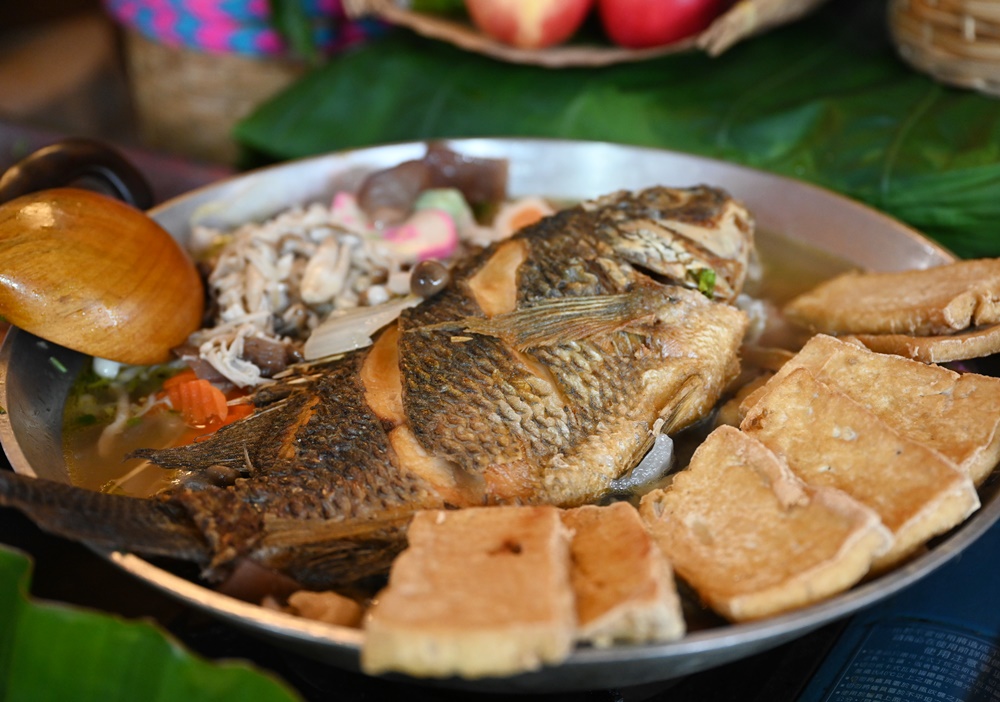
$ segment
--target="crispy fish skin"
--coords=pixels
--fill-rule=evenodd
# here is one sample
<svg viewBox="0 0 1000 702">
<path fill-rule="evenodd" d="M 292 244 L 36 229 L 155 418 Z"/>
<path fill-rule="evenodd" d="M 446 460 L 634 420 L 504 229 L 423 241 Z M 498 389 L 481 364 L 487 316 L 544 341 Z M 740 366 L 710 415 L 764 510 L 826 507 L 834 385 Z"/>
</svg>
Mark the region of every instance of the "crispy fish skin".
<svg viewBox="0 0 1000 702">
<path fill-rule="evenodd" d="M 233 560 L 252 553 L 255 560 L 293 575 L 305 585 L 323 586 L 325 569 L 314 565 L 348 551 L 358 562 L 359 578 L 389 566 L 406 520 L 414 510 L 444 506 L 436 487 L 398 465 L 381 420 L 368 407 L 358 375 L 365 353 L 354 353 L 327 368 L 318 377 L 273 406 L 266 406 L 249 420 L 225 428 L 209 439 L 180 449 L 150 452 L 149 457 L 161 465 L 197 471 L 222 464 L 241 473 L 230 485 L 182 485 L 158 497 L 170 505 L 181 504 L 212 547 L 213 556 L 208 573 L 223 571 Z"/>
<path fill-rule="evenodd" d="M 577 505 L 601 496 L 609 481 L 629 470 L 647 448 L 651 422 L 661 415 L 673 431 L 708 413 L 736 368 L 736 349 L 743 334 L 743 314 L 682 286 L 697 285 L 697 273 L 711 266 L 721 284 L 715 290 L 728 301 L 742 288 L 752 244 L 752 224 L 746 210 L 720 190 L 702 187 L 683 190 L 654 188 L 637 193 L 616 193 L 561 212 L 512 237 L 515 242 L 526 242 L 527 254 L 516 275 L 516 307 L 507 326 L 527 328 L 526 339 L 502 339 L 502 328 L 448 344 L 434 324 L 482 313 L 463 284 L 491 261 L 490 251 L 457 275 L 458 283 L 432 304 L 408 310 L 402 317 L 401 360 L 408 422 L 425 448 L 484 478 L 487 502 L 522 501 Z M 612 309 L 607 296 L 631 296 L 636 303 L 631 309 Z M 554 320 L 555 336 L 542 334 L 546 321 L 528 316 L 544 307 L 546 320 Z M 602 301 L 576 309 L 573 302 L 600 296 Z M 722 260 L 712 247 L 733 257 Z M 511 354 L 512 344 L 523 353 Z"/>
<path fill-rule="evenodd" d="M 738 369 L 738 351 L 746 326 L 745 314 L 727 303 L 739 292 L 752 248 L 752 223 L 744 208 L 720 191 L 704 186 L 687 190 L 653 188 L 637 193 L 621 192 L 563 211 L 458 264 L 449 288 L 407 312 L 370 346 L 256 392 L 254 415 L 187 447 L 135 452 L 162 466 L 186 468 L 191 477 L 148 501 L 152 509 L 182 507 L 209 546 L 205 576 L 220 577 L 241 557 L 280 570 L 311 588 L 330 588 L 384 573 L 403 544 L 407 521 L 416 510 L 492 504 L 547 503 L 572 507 L 601 497 L 612 481 L 635 466 L 660 430 L 674 432 L 706 416 Z M 715 291 L 706 288 L 705 270 L 715 275 Z M 230 476 L 211 485 L 203 475 Z"/>
<path fill-rule="evenodd" d="M 736 355 L 743 332 L 743 314 L 731 306 L 711 302 L 699 293 L 680 287 L 649 287 L 650 319 L 634 319 L 633 328 L 525 349 L 528 363 L 515 356 L 503 340 L 478 334 L 468 341 L 447 343 L 440 332 L 416 330 L 401 337 L 401 358 L 408 422 L 425 449 L 483 477 L 486 501 L 496 503 L 515 501 L 576 505 L 601 497 L 610 482 L 634 466 L 649 445 L 652 424 L 661 416 L 673 432 L 707 414 L 738 369 Z"/>
</svg>

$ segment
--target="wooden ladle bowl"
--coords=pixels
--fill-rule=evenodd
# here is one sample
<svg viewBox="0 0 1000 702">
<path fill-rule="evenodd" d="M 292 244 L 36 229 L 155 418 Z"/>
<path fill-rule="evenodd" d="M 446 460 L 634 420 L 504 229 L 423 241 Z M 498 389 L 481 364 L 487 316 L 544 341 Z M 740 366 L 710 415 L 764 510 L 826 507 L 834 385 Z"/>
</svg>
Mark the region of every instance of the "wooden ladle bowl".
<svg viewBox="0 0 1000 702">
<path fill-rule="evenodd" d="M 53 188 L 21 196 L 0 205 L 0 313 L 8 322 L 35 335 L 83 353 L 128 364 L 146 365 L 168 361 L 172 350 L 200 326 L 204 305 L 203 285 L 193 261 L 169 233 L 140 210 L 105 195 L 77 188 Z"/>
</svg>

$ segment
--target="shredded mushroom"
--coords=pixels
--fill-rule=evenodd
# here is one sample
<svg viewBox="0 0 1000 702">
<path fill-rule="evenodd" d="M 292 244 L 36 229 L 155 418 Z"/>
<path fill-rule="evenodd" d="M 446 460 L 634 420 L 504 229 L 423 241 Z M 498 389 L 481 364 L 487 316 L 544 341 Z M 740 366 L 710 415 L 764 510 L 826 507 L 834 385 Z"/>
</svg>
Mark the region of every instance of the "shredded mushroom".
<svg viewBox="0 0 1000 702">
<path fill-rule="evenodd" d="M 189 341 L 199 349 L 199 355 L 222 375 L 240 387 L 255 386 L 267 380 L 261 370 L 243 356 L 245 338 L 262 338 L 290 345 L 301 345 L 329 314 L 391 299 L 390 295 L 378 288 L 400 275 L 408 281 L 407 264 L 359 214 L 353 196 L 340 193 L 329 208 L 321 204 L 292 208 L 265 222 L 245 225 L 229 232 L 200 227 L 195 239 L 224 243 L 207 280 L 217 305 L 214 326 L 196 332 Z"/>
</svg>

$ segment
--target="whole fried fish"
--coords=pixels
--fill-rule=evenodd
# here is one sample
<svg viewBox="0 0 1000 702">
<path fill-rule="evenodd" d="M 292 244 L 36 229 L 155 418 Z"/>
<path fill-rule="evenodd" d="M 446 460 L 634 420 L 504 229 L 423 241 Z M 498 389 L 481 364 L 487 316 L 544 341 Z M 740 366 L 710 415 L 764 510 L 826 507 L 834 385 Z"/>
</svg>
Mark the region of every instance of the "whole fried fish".
<svg viewBox="0 0 1000 702">
<path fill-rule="evenodd" d="M 308 588 L 330 588 L 384 573 L 403 544 L 406 523 L 415 510 L 489 504 L 546 503 L 572 507 L 606 495 L 611 482 L 634 468 L 659 431 L 675 432 L 708 415 L 738 370 L 738 352 L 746 326 L 745 314 L 731 304 L 742 287 L 753 246 L 752 220 L 744 208 L 722 191 L 704 186 L 687 189 L 652 188 L 636 193 L 618 192 L 558 213 L 457 264 L 449 286 L 381 331 L 372 346 L 312 367 L 254 393 L 255 414 L 187 447 L 137 452 L 159 465 L 186 471 L 177 485 L 148 500 L 97 493 L 5 473 L 0 476 L 0 504 L 19 507 L 46 529 L 100 546 L 197 560 L 209 579 L 222 577 L 243 558 L 287 574 Z"/>
</svg>

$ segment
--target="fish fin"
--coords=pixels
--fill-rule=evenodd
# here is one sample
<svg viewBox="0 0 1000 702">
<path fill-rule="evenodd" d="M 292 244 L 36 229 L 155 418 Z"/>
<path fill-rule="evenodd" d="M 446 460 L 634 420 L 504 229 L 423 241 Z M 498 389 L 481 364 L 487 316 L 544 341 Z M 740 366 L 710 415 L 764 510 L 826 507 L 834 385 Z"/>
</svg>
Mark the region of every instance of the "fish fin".
<svg viewBox="0 0 1000 702">
<path fill-rule="evenodd" d="M 644 437 L 641 443 L 635 447 L 631 454 L 625 462 L 626 468 L 619 477 L 626 476 L 638 465 L 653 446 L 658 435 L 660 427 L 664 422 L 658 419 L 654 425 Z"/>
<path fill-rule="evenodd" d="M 412 510 L 401 511 L 377 519 L 338 521 L 316 519 L 304 520 L 265 518 L 264 535 L 256 546 L 251 557 L 267 567 L 285 572 L 305 587 L 326 588 L 331 580 L 340 583 L 356 583 L 383 576 L 389 569 L 394 558 L 406 545 L 405 532 L 412 515 Z"/>
<path fill-rule="evenodd" d="M 668 435 L 687 426 L 693 413 L 689 410 L 691 405 L 697 403 L 701 395 L 700 391 L 704 384 L 700 377 L 693 375 L 685 380 L 675 393 L 671 403 L 660 411 L 658 423 L 662 420 L 660 432 Z"/>
<path fill-rule="evenodd" d="M 624 294 L 570 297 L 546 299 L 520 309 L 488 318 L 467 318 L 459 323 L 466 332 L 499 338 L 520 351 L 572 341 L 584 340 L 599 334 L 620 331 L 639 323 L 651 321 L 664 303 L 667 297 L 661 289 L 643 287 Z"/>
<path fill-rule="evenodd" d="M 20 510 L 33 520 L 41 529 L 59 536 L 85 542 L 102 549 L 136 551 L 144 554 L 165 556 L 205 563 L 212 557 L 208 544 L 182 508 L 167 502 L 92 491 L 68 484 L 20 475 L 6 470 L 0 470 L 0 505 Z"/>
<path fill-rule="evenodd" d="M 132 451 L 125 458 L 142 458 L 162 467 L 195 470 L 203 469 L 216 464 L 229 466 L 245 473 L 253 473 L 252 456 L 256 456 L 264 449 L 276 443 L 275 437 L 280 435 L 282 427 L 294 422 L 303 410 L 302 404 L 291 399 L 286 399 L 226 426 L 190 444 L 162 449 L 143 448 Z"/>
</svg>

